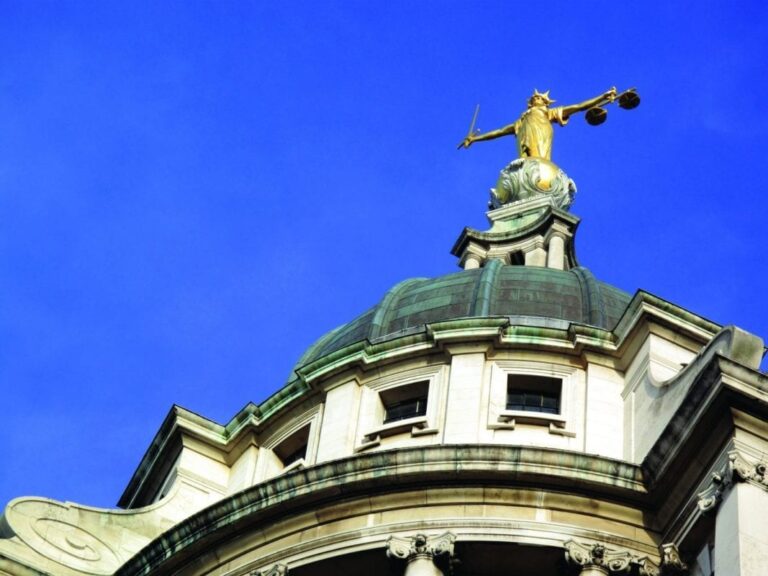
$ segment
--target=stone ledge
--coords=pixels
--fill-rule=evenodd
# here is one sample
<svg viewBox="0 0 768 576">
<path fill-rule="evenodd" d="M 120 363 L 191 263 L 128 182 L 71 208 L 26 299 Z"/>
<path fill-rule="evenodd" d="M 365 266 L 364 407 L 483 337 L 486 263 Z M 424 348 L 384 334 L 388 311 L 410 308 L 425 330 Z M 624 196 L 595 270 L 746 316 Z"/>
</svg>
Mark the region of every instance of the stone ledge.
<svg viewBox="0 0 768 576">
<path fill-rule="evenodd" d="M 391 492 L 416 485 L 460 485 L 491 484 L 499 486 L 536 486 L 541 489 L 567 490 L 572 493 L 591 495 L 600 492 L 602 499 L 642 504 L 648 499 L 639 467 L 628 463 L 597 456 L 559 450 L 491 445 L 453 445 L 391 450 L 355 456 L 293 471 L 238 493 L 192 516 L 156 539 L 119 569 L 115 576 L 141 575 L 172 571 L 170 564 L 212 545 L 231 534 L 272 519 L 303 511 L 317 503 L 340 498 Z"/>
</svg>

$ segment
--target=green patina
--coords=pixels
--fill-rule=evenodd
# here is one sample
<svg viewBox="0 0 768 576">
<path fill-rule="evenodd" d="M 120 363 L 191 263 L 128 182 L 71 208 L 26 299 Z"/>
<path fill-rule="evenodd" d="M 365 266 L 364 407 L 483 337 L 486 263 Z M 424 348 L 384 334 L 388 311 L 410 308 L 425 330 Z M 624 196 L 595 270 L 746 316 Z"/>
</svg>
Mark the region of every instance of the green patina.
<svg viewBox="0 0 768 576">
<path fill-rule="evenodd" d="M 354 456 L 294 471 L 243 490 L 193 515 L 160 536 L 127 562 L 116 572 L 116 576 L 141 575 L 173 572 L 173 563 L 193 560 L 199 545 L 211 546 L 245 530 L 255 529 L 278 514 L 283 517 L 304 512 L 307 506 L 341 496 L 354 498 L 418 487 L 437 476 L 451 483 L 451 490 L 463 485 L 474 486 L 480 483 L 517 489 L 533 486 L 538 490 L 557 491 L 566 483 L 570 491 L 588 495 L 599 489 L 608 501 L 614 499 L 624 504 L 631 502 L 640 507 L 646 506 L 649 501 L 640 466 L 594 455 L 551 449 L 493 445 L 451 445 L 392 450 Z"/>
<path fill-rule="evenodd" d="M 631 299 L 630 295 L 616 288 L 598 281 L 584 268 L 578 267 L 568 271 L 543 268 L 504 265 L 492 260 L 485 268 L 458 272 L 429 280 L 419 278 L 402 282 L 388 292 L 384 299 L 372 309 L 320 339 L 300 360 L 296 367 L 310 364 L 323 357 L 345 350 L 353 343 L 400 337 L 403 331 L 421 331 L 426 324 L 467 317 L 524 316 L 562 320 L 610 330 L 616 325 Z"/>
</svg>

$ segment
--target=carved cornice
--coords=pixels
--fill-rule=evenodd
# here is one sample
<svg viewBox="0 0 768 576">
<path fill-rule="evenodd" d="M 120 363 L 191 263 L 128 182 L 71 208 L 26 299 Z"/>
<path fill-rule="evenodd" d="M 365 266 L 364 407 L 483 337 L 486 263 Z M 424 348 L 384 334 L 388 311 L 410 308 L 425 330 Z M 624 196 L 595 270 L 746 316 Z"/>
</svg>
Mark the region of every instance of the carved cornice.
<svg viewBox="0 0 768 576">
<path fill-rule="evenodd" d="M 393 558 L 410 562 L 419 557 L 427 557 L 434 560 L 436 558 L 442 556 L 446 556 L 450 559 L 453 555 L 456 536 L 449 532 L 436 536 L 428 536 L 423 534 L 419 534 L 409 537 L 390 536 L 386 544 L 388 558 Z"/>
</svg>

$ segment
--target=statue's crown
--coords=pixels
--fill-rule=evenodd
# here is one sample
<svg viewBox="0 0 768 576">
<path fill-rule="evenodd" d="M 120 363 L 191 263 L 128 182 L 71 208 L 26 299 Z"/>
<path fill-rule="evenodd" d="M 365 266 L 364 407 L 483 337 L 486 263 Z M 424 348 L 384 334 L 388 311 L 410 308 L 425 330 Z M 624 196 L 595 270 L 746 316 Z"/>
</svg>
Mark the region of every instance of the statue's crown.
<svg viewBox="0 0 768 576">
<path fill-rule="evenodd" d="M 551 99 L 549 95 L 550 90 L 544 91 L 546 92 L 541 93 L 535 88 L 533 95 L 529 98 L 529 103 L 532 102 L 533 98 L 538 96 L 544 100 L 547 105 L 555 102 L 555 100 Z"/>
</svg>

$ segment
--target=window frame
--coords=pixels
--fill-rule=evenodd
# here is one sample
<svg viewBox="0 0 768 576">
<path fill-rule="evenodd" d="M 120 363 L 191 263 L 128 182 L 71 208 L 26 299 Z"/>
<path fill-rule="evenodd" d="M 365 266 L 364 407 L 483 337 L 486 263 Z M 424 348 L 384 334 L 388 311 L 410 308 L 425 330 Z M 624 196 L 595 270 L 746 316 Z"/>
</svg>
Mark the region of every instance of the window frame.
<svg viewBox="0 0 768 576">
<path fill-rule="evenodd" d="M 576 397 L 579 379 L 583 379 L 576 367 L 559 365 L 551 363 L 508 360 L 498 360 L 492 363 L 491 371 L 487 426 L 493 430 L 513 430 L 520 424 L 541 425 L 551 434 L 574 439 L 577 435 L 573 428 L 573 424 L 577 419 L 577 401 Z M 560 381 L 559 394 L 559 410 L 557 414 L 542 411 L 512 410 L 507 408 L 507 396 L 509 389 L 510 377 L 522 376 L 545 377 Z"/>
<path fill-rule="evenodd" d="M 363 394 L 358 424 L 358 429 L 363 433 L 358 435 L 354 451 L 358 452 L 379 446 L 386 438 L 400 434 L 408 433 L 411 438 L 438 434 L 442 423 L 440 407 L 444 402 L 444 393 L 448 370 L 448 365 L 439 365 L 410 370 L 366 381 L 361 383 Z M 385 397 L 394 390 L 412 386 L 427 386 L 425 414 L 386 422 L 386 410 Z"/>
</svg>

